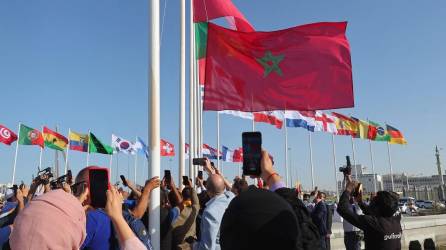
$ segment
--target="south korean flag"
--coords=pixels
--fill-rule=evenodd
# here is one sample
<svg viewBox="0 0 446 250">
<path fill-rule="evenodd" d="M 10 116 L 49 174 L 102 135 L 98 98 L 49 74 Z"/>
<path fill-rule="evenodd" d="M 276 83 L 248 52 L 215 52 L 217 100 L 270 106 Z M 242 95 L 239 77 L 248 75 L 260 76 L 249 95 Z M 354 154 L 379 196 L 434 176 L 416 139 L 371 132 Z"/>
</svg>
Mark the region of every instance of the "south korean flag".
<svg viewBox="0 0 446 250">
<path fill-rule="evenodd" d="M 136 150 L 134 145 L 135 144 L 131 142 L 113 134 L 112 135 L 112 146 L 116 152 L 122 152 L 126 154 L 130 154 L 132 155 L 136 154 Z"/>
</svg>

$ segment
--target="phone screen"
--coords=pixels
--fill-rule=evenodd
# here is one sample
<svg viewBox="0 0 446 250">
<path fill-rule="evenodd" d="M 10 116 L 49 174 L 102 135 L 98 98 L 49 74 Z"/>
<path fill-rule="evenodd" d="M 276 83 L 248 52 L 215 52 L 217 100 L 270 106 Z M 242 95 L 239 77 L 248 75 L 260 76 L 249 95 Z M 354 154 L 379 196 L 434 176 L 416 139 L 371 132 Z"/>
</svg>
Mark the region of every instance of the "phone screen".
<svg viewBox="0 0 446 250">
<path fill-rule="evenodd" d="M 203 171 L 198 171 L 198 178 L 202 180 L 203 178 Z"/>
<path fill-rule="evenodd" d="M 89 186 L 91 205 L 95 208 L 105 208 L 106 202 L 107 201 L 106 194 L 107 189 L 108 191 L 109 185 L 108 174 L 107 170 L 101 169 L 91 169 L 89 172 Z"/>
<path fill-rule="evenodd" d="M 170 170 L 165 170 L 165 173 L 164 173 L 166 181 L 170 182 L 171 178 L 171 174 Z"/>
<path fill-rule="evenodd" d="M 188 176 L 184 176 L 182 177 L 183 179 L 183 185 L 187 185 L 189 181 Z"/>
<path fill-rule="evenodd" d="M 261 170 L 260 165 L 261 157 L 262 143 L 261 132 L 245 132 L 242 134 L 243 156 L 243 174 L 251 176 L 260 176 Z"/>
</svg>

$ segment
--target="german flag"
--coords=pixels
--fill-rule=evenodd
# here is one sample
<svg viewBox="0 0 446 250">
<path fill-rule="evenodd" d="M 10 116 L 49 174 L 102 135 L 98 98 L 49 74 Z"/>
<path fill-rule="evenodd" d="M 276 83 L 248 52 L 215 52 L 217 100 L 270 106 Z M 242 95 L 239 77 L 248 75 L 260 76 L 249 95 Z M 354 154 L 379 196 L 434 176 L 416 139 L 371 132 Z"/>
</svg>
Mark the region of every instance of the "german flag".
<svg viewBox="0 0 446 250">
<path fill-rule="evenodd" d="M 407 142 L 404 137 L 402 133 L 397 129 L 389 125 L 385 125 L 387 126 L 387 131 L 391 138 L 390 139 L 389 143 L 392 144 L 407 144 Z"/>
</svg>

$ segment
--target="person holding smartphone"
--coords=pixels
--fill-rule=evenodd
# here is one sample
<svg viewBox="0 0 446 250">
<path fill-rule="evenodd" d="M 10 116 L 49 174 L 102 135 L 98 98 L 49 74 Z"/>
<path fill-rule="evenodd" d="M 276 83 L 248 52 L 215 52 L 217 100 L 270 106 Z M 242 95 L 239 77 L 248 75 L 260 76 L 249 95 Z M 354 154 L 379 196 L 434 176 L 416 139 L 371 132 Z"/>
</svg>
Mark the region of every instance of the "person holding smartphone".
<svg viewBox="0 0 446 250">
<path fill-rule="evenodd" d="M 90 190 L 88 184 L 90 181 L 90 168 L 87 167 L 81 170 L 75 178 L 75 183 L 73 186 L 73 194 L 78 198 L 85 192 L 87 192 L 87 199 L 84 200 L 82 204 L 86 212 L 86 225 L 87 235 L 80 249 L 102 250 L 115 249 L 119 249 L 119 244 L 118 240 L 115 236 L 110 217 L 104 212 L 105 204 L 102 208 L 94 206 L 91 197 L 92 193 L 104 192 L 105 196 L 107 189 L 103 187 L 104 190 Z M 92 187 L 97 189 L 100 187 Z"/>
<path fill-rule="evenodd" d="M 379 249 L 388 250 L 401 249 L 401 244 L 402 230 L 400 222 L 401 222 L 401 215 L 397 213 L 398 207 L 398 196 L 396 193 L 385 191 L 380 191 L 372 199 L 368 207 L 364 207 L 363 211 L 365 215 L 359 215 L 350 209 L 350 199 L 355 198 L 358 203 L 362 205 L 362 190 L 358 189 L 359 184 L 355 181 L 352 181 L 351 173 L 343 173 L 347 184 L 345 189 L 340 198 L 337 210 L 340 215 L 347 221 L 354 226 L 364 231 L 365 249 Z M 352 193 L 358 193 L 353 197 Z"/>
<path fill-rule="evenodd" d="M 204 168 L 209 176 L 206 183 L 206 191 L 210 198 L 210 200 L 206 203 L 206 207 L 203 212 L 200 225 L 200 241 L 195 242 L 193 246 L 193 250 L 211 250 L 220 249 L 220 244 L 219 240 L 220 236 L 220 224 L 224 213 L 230 202 L 236 196 L 230 190 L 231 186 L 229 182 L 224 178 L 220 174 L 216 169 L 212 168 L 211 163 L 207 158 Z"/>
</svg>

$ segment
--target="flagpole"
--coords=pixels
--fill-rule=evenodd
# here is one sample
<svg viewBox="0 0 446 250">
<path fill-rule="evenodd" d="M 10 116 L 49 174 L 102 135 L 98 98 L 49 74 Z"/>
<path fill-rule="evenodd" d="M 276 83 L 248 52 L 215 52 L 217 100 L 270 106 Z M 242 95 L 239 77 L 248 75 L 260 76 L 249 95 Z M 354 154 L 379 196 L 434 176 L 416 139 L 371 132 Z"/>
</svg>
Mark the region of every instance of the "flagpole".
<svg viewBox="0 0 446 250">
<path fill-rule="evenodd" d="M 253 116 L 252 123 L 252 130 L 254 133 L 255 129 L 255 120 Z"/>
<path fill-rule="evenodd" d="M 387 142 L 387 146 L 388 156 L 390 171 L 391 183 L 392 192 L 394 192 L 394 185 L 393 170 L 391 157 L 390 148 L 390 144 L 391 143 Z"/>
<path fill-rule="evenodd" d="M 18 127 L 18 134 L 16 146 L 14 161 L 13 168 L 12 179 L 12 183 L 11 183 L 13 186 L 15 179 L 16 165 L 17 161 L 18 151 L 20 139 L 20 134 L 21 122 L 19 122 Z"/>
<path fill-rule="evenodd" d="M 194 58 L 193 53 L 193 49 L 194 45 L 193 40 L 194 33 L 193 32 L 193 2 L 194 1 L 190 0 L 190 16 L 189 20 L 190 32 L 190 41 L 189 45 L 190 45 L 189 77 L 189 177 L 195 181 L 193 177 L 193 159 L 195 156 L 195 132 L 194 127 L 195 118 L 194 114 L 195 110 L 194 93 L 195 93 L 194 89 L 193 72 L 193 62 Z M 186 1 L 182 0 L 180 1 Z"/>
<path fill-rule="evenodd" d="M 180 150 L 179 155 L 179 184 L 182 185 L 182 178 L 185 174 L 185 111 L 185 89 L 186 65 L 185 61 L 186 55 L 186 6 L 186 0 L 180 0 L 180 31 L 181 35 L 180 42 L 180 99 L 179 126 L 179 141 L 180 145 L 179 150 Z M 135 183 L 136 181 L 136 166 L 135 168 Z"/>
<path fill-rule="evenodd" d="M 59 177 L 59 169 L 58 154 L 58 150 L 54 150 L 55 152 L 55 162 L 56 176 Z M 58 132 L 58 125 L 56 125 L 55 128 L 55 132 Z"/>
<path fill-rule="evenodd" d="M 42 170 L 42 158 L 43 152 L 43 148 L 42 146 L 40 150 L 39 162 L 39 166 Z M 40 132 L 43 138 L 43 125 L 42 127 L 42 132 Z"/>
<path fill-rule="evenodd" d="M 138 160 L 138 155 L 136 151 L 135 153 L 135 157 L 134 172 L 134 182 L 136 186 L 137 180 L 137 176 Z M 135 144 L 137 141 L 137 137 L 135 137 Z"/>
<path fill-rule="evenodd" d="M 87 152 L 87 162 L 86 166 L 88 167 L 89 166 L 90 150 L 90 144 L 91 130 L 89 130 L 88 133 L 88 137 Z"/>
<path fill-rule="evenodd" d="M 70 139 L 70 135 L 71 131 L 69 127 L 68 136 L 68 143 L 66 151 L 65 163 L 64 174 L 67 174 L 68 168 L 68 159 L 69 155 L 70 143 L 71 143 Z"/>
<path fill-rule="evenodd" d="M 287 187 L 291 187 L 289 179 L 289 175 L 288 160 L 288 138 L 287 127 L 285 123 L 285 130 L 284 128 L 285 136 L 285 163 L 286 181 L 286 185 Z"/>
<path fill-rule="evenodd" d="M 358 180 L 358 174 L 356 160 L 355 153 L 355 149 L 353 136 L 351 136 L 352 153 L 354 167 L 355 169 L 355 179 Z"/>
<path fill-rule="evenodd" d="M 150 100 L 149 103 L 149 124 L 150 128 L 149 132 L 150 140 L 151 160 L 150 169 L 147 171 L 151 171 L 151 177 L 160 176 L 160 43 L 159 10 L 159 0 L 151 0 L 150 13 L 150 19 L 151 35 L 150 48 L 151 60 L 149 64 L 151 68 L 150 70 L 149 85 Z M 154 249 L 160 249 L 160 188 L 156 188 L 151 192 L 151 196 L 149 210 L 149 234 L 151 235 L 152 245 Z"/>
<path fill-rule="evenodd" d="M 332 134 L 332 147 L 333 159 L 333 163 L 334 171 L 335 181 L 336 197 L 337 197 L 336 200 L 339 201 L 339 197 L 338 182 L 337 176 L 336 161 L 336 154 L 335 141 L 334 134 Z"/>
<path fill-rule="evenodd" d="M 117 151 L 116 158 L 116 163 L 117 167 L 115 168 L 117 168 L 116 172 L 115 181 L 117 182 L 119 179 L 118 174 L 119 176 L 119 154 Z"/>
<path fill-rule="evenodd" d="M 111 181 L 113 174 L 112 176 L 112 171 L 113 157 L 113 152 L 110 156 L 109 165 L 109 173 L 110 179 Z"/>
<path fill-rule="evenodd" d="M 369 145 L 370 153 L 372 168 L 373 179 L 374 187 L 374 191 L 376 194 L 377 190 L 376 179 L 375 169 L 374 158 L 373 159 L 372 143 L 370 139 L 369 140 Z"/>
<path fill-rule="evenodd" d="M 216 114 L 217 112 L 217 169 L 221 172 L 220 159 L 220 114 L 217 110 Z"/>
<path fill-rule="evenodd" d="M 310 131 L 308 129 L 309 140 L 310 156 L 311 175 L 312 184 L 312 188 L 314 191 L 314 171 L 313 158 L 312 141 L 312 136 Z"/>
</svg>

